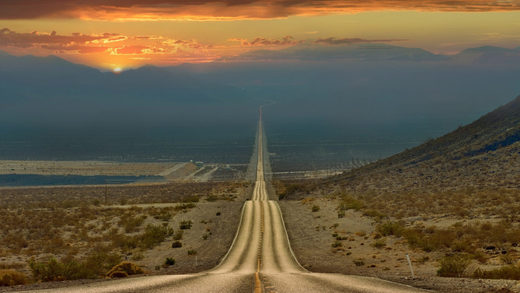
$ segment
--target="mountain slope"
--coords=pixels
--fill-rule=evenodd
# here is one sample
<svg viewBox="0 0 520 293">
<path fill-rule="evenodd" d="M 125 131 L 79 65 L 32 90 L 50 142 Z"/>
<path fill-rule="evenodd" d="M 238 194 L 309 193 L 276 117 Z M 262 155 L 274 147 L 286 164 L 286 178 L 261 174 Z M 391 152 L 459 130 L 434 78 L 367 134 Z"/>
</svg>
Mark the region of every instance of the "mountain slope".
<svg viewBox="0 0 520 293">
<path fill-rule="evenodd" d="M 520 96 L 515 100 L 483 116 L 474 122 L 436 139 L 431 140 L 414 148 L 328 180 L 355 190 L 360 190 L 364 188 L 391 191 L 416 190 L 434 190 L 461 189 L 471 187 L 517 187 L 520 180 L 518 176 L 520 169 Z"/>
<path fill-rule="evenodd" d="M 21 57 L 0 53 L 0 159 L 74 159 L 125 158 L 150 160 L 165 156 L 173 160 L 217 160 L 222 161 L 235 159 L 223 159 L 225 152 L 216 150 L 208 151 L 193 148 L 175 149 L 180 145 L 226 145 L 243 143 L 249 145 L 253 137 L 256 121 L 257 108 L 261 101 L 247 98 L 245 91 L 236 87 L 202 80 L 186 72 L 179 71 L 175 72 L 158 67 L 148 66 L 115 74 L 72 63 L 54 56 L 44 57 L 27 56 Z M 239 160 L 247 161 L 249 154 L 248 148 Z"/>
</svg>

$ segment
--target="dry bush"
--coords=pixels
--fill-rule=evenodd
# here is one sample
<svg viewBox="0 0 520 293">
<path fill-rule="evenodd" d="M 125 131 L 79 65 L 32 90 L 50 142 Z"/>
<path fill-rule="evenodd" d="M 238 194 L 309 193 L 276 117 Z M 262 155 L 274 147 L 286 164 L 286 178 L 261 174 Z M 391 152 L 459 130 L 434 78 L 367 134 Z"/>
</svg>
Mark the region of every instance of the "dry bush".
<svg viewBox="0 0 520 293">
<path fill-rule="evenodd" d="M 387 222 L 377 225 L 376 230 L 379 233 L 384 236 L 394 236 L 399 237 L 402 235 L 404 228 L 403 224 L 398 222 L 387 221 Z"/>
<path fill-rule="evenodd" d="M 173 229 L 167 226 L 163 225 L 147 225 L 143 233 L 137 235 L 133 235 L 129 236 L 122 234 L 118 234 L 116 230 L 110 237 L 113 248 L 119 248 L 125 251 L 131 250 L 136 248 L 145 249 L 150 249 L 158 245 L 162 242 L 166 240 L 167 237 L 173 235 Z"/>
<path fill-rule="evenodd" d="M 404 237 L 411 247 L 421 249 L 426 252 L 446 249 L 452 252 L 464 252 L 481 261 L 483 257 L 479 248 L 492 244 L 511 245 L 520 241 L 520 226 L 504 221 L 496 223 L 485 222 L 481 224 L 465 224 L 457 223 L 447 228 L 437 228 L 433 226 L 428 227 L 416 225 L 416 226 L 407 228 L 402 223 L 389 221 L 380 224 L 376 227 L 376 231 L 384 236 L 389 236 Z"/>
<path fill-rule="evenodd" d="M 22 273 L 15 270 L 9 269 L 0 269 L 0 286 L 7 286 L 22 285 L 27 283 L 27 277 Z"/>
<path fill-rule="evenodd" d="M 180 222 L 179 227 L 182 230 L 191 229 L 192 225 L 193 224 L 191 220 L 184 220 Z"/>
<path fill-rule="evenodd" d="M 340 210 L 348 210 L 352 209 L 357 211 L 362 209 L 366 206 L 365 205 L 364 201 L 355 198 L 351 195 L 347 194 L 346 195 L 342 195 L 341 198 L 338 208 Z"/>
<path fill-rule="evenodd" d="M 121 217 L 119 221 L 118 225 L 123 227 L 126 233 L 129 233 L 136 232 L 138 228 L 142 225 L 147 216 L 145 215 L 137 216 L 133 215 L 131 211 L 127 212 L 125 212 Z"/>
<path fill-rule="evenodd" d="M 177 211 L 181 211 L 185 212 L 186 210 L 194 208 L 196 206 L 195 204 L 190 202 L 191 203 L 185 203 L 177 205 L 174 209 Z"/>
<path fill-rule="evenodd" d="M 458 255 L 447 256 L 440 260 L 440 265 L 441 265 L 438 271 L 437 270 L 437 275 L 443 277 L 463 277 L 464 273 L 470 262 L 470 261 L 465 255 Z"/>
<path fill-rule="evenodd" d="M 497 269 L 491 270 L 485 270 L 477 269 L 473 275 L 474 278 L 485 279 L 503 279 L 520 280 L 520 267 L 518 266 L 513 265 L 509 265 Z"/>
<path fill-rule="evenodd" d="M 130 262 L 122 262 L 116 265 L 105 274 L 109 278 L 120 278 L 130 276 L 128 275 L 143 274 L 144 270 L 137 265 Z"/>
<path fill-rule="evenodd" d="M 71 257 L 66 257 L 60 260 L 53 257 L 45 261 L 37 261 L 33 259 L 29 261 L 29 266 L 35 279 L 41 281 L 56 281 L 95 278 L 99 278 L 105 275 L 106 271 L 120 261 L 119 255 L 105 253 L 103 248 L 98 248 L 90 255 L 84 259 L 78 259 Z"/>
</svg>

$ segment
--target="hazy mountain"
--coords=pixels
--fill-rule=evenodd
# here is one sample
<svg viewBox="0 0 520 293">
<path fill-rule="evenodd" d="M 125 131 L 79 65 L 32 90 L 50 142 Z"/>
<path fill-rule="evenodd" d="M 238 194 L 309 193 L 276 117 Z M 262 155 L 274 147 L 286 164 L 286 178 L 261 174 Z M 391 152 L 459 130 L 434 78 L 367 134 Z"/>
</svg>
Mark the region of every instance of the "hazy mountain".
<svg viewBox="0 0 520 293">
<path fill-rule="evenodd" d="M 423 49 L 417 48 L 409 48 L 377 43 L 372 43 L 368 44 L 331 45 L 305 44 L 279 50 L 258 50 L 245 53 L 236 57 L 226 58 L 227 61 L 234 61 L 238 60 L 243 61 L 268 60 L 309 60 L 318 61 L 331 60 L 372 61 L 433 61 L 446 60 L 448 57 L 441 55 L 436 55 Z"/>
<path fill-rule="evenodd" d="M 5 54 L 0 55 L 0 133 L 3 139 L 0 143 L 0 153 L 5 157 L 26 154 L 29 150 L 19 148 L 15 143 L 22 141 L 38 156 L 57 158 L 64 149 L 71 155 L 90 152 L 90 157 L 130 153 L 145 157 L 148 152 L 171 153 L 172 144 L 215 144 L 224 146 L 232 144 L 251 144 L 254 136 L 258 105 L 265 104 L 265 125 L 275 170 L 281 165 L 307 158 L 316 159 L 309 168 L 317 168 L 358 159 L 372 160 L 388 156 L 454 129 L 473 120 L 501 104 L 519 92 L 520 62 L 513 61 L 516 50 L 489 47 L 469 49 L 454 56 L 435 55 L 425 50 L 378 44 L 330 45 L 304 44 L 279 51 L 256 51 L 222 62 L 164 67 L 147 66 L 118 74 L 103 72 L 54 57 L 16 57 Z M 479 61 L 491 58 L 510 61 L 506 67 Z M 288 146 L 304 146 L 299 153 Z M 228 150 L 228 157 L 233 157 L 235 151 Z M 64 146 L 81 145 L 81 151 L 77 148 Z"/>
<path fill-rule="evenodd" d="M 206 80 L 246 89 L 251 95 L 273 101 L 265 112 L 268 137 L 273 144 L 316 143 L 347 143 L 370 142 L 385 145 L 384 149 L 366 151 L 364 156 L 367 160 L 394 154 L 396 148 L 386 148 L 389 144 L 404 143 L 409 147 L 452 130 L 475 119 L 508 100 L 519 92 L 520 62 L 512 63 L 517 66 L 498 66 L 477 61 L 483 54 L 463 52 L 457 56 L 436 55 L 421 49 L 399 47 L 381 44 L 359 44 L 355 45 L 304 45 L 277 51 L 255 51 L 238 56 L 234 62 L 217 63 L 198 65 L 186 65 L 179 67 Z M 336 151 L 324 148 L 316 152 L 340 154 Z M 509 54 L 510 49 L 504 49 L 500 52 Z M 484 51 L 478 48 L 474 51 Z"/>
<path fill-rule="evenodd" d="M 483 46 L 485 47 L 472 48 L 464 50 L 458 54 L 452 57 L 453 61 L 457 62 L 467 62 L 475 64 L 481 64 L 489 66 L 512 67 L 517 67 L 520 63 L 520 48 L 516 48 L 512 49 L 490 46 Z"/>
<path fill-rule="evenodd" d="M 474 122 L 436 139 L 431 140 L 414 148 L 331 179 L 330 181 L 346 185 L 354 189 L 359 188 L 363 185 L 391 190 L 395 188 L 401 190 L 423 189 L 424 191 L 469 188 L 473 187 L 482 188 L 486 187 L 517 188 L 519 181 L 518 175 L 520 171 L 520 96 L 511 102 L 483 116 Z"/>
<path fill-rule="evenodd" d="M 103 72 L 84 66 L 71 63 L 56 57 L 37 57 L 31 56 L 17 57 L 4 54 L 0 57 L 0 117 L 0 153 L 2 158 L 84 158 L 134 156 L 141 158 L 151 158 L 175 152 L 169 150 L 175 145 L 206 144 L 214 142 L 218 145 L 241 143 L 253 144 L 257 109 L 261 101 L 246 99 L 243 90 L 230 86 L 203 81 L 185 72 L 171 72 L 162 68 L 149 66 L 116 74 L 109 72 Z M 237 158 L 247 161 L 249 155 Z"/>
</svg>

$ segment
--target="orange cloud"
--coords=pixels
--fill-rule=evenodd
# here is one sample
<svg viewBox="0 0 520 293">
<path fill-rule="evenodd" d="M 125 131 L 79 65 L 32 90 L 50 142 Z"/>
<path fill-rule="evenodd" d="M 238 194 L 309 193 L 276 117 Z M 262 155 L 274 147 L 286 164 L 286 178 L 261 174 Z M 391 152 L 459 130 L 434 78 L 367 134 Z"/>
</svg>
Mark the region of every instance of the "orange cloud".
<svg viewBox="0 0 520 293">
<path fill-rule="evenodd" d="M 172 53 L 181 50 L 206 50 L 212 47 L 210 44 L 202 44 L 194 40 L 185 40 L 171 39 L 159 36 L 144 36 L 130 37 L 122 34 L 106 33 L 98 35 L 91 35 L 76 33 L 69 35 L 59 35 L 54 31 L 50 33 L 41 32 L 23 33 L 19 33 L 5 28 L 0 30 L 0 48 L 27 48 L 47 50 L 63 53 L 97 53 L 106 51 L 113 55 L 152 54 Z"/>
<path fill-rule="evenodd" d="M 78 44 L 94 43 L 105 39 L 109 39 L 115 36 L 114 34 L 90 35 L 86 35 L 77 33 L 67 36 L 59 35 L 54 31 L 50 33 L 42 33 L 35 31 L 31 33 L 18 33 L 6 28 L 0 29 L 0 46 L 8 46 L 24 48 L 32 47 L 45 46 L 50 47 L 55 46 L 65 48 L 68 46 L 72 47 Z"/>
<path fill-rule="evenodd" d="M 19 33 L 6 28 L 0 30 L 0 50 L 4 50 L 17 55 L 25 54 L 42 55 L 58 55 L 64 58 L 100 67 L 107 67 L 99 64 L 118 64 L 118 66 L 125 64 L 139 65 L 139 62 L 159 64 L 172 64 L 186 62 L 206 62 L 214 60 L 220 57 L 220 51 L 228 48 L 215 48 L 210 44 L 204 44 L 194 40 L 184 40 L 167 38 L 162 36 L 129 36 L 121 34 L 107 33 L 90 35 L 77 33 L 66 35 L 61 35 L 53 31 L 49 33 L 45 32 Z"/>
<path fill-rule="evenodd" d="M 267 18 L 286 17 L 292 15 L 311 15 L 333 13 L 347 13 L 377 10 L 411 10 L 434 11 L 509 11 L 520 10 L 520 1 L 516 0 L 377 0 L 360 1 L 356 0 L 223 0 L 91 0 L 87 1 L 79 0 L 1 0 L 0 5 L 0 19 L 68 18 L 96 19 L 111 20 L 144 20 L 189 19 L 201 20 L 230 19 Z"/>
</svg>

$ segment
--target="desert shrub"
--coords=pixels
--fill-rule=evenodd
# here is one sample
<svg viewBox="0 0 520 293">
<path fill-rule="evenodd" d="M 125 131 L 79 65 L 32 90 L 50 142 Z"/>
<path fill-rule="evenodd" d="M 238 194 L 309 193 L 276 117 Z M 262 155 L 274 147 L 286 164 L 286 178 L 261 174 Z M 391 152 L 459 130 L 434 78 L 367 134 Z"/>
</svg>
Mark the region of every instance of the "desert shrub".
<svg viewBox="0 0 520 293">
<path fill-rule="evenodd" d="M 182 243 L 179 241 L 174 241 L 172 244 L 172 248 L 180 248 L 182 247 Z"/>
<path fill-rule="evenodd" d="M 106 273 L 106 276 L 110 278 L 120 278 L 130 276 L 128 275 L 143 274 L 144 270 L 137 265 L 130 262 L 121 262 L 113 267 L 113 268 Z"/>
<path fill-rule="evenodd" d="M 378 248 L 382 248 L 386 246 L 386 239 L 382 238 L 379 238 L 381 239 L 377 239 L 372 245 L 373 245 L 373 247 L 380 249 Z"/>
<path fill-rule="evenodd" d="M 196 255 L 197 253 L 197 251 L 192 249 L 191 249 L 187 251 L 187 254 L 190 255 Z"/>
<path fill-rule="evenodd" d="M 174 265 L 175 263 L 175 259 L 171 258 L 166 258 L 165 263 L 165 265 L 170 266 Z"/>
<path fill-rule="evenodd" d="M 334 248 L 341 247 L 342 245 L 343 244 L 339 241 L 336 241 L 330 245 Z"/>
<path fill-rule="evenodd" d="M 338 215 L 337 213 L 338 218 L 344 218 L 345 216 L 345 211 L 343 210 L 338 211 Z"/>
<path fill-rule="evenodd" d="M 369 209 L 365 211 L 364 210 L 363 215 L 373 218 L 378 222 L 382 221 L 383 219 L 387 218 L 387 216 L 378 211 L 374 209 Z"/>
<path fill-rule="evenodd" d="M 353 197 L 349 195 L 346 195 L 342 196 L 341 201 L 338 207 L 339 210 L 347 210 L 352 209 L 357 211 L 365 207 L 365 205 L 363 201 L 356 199 Z"/>
<path fill-rule="evenodd" d="M 509 265 L 514 264 L 515 260 L 514 257 L 513 257 L 509 254 L 504 254 L 506 255 L 501 255 L 500 258 L 503 263 Z"/>
<path fill-rule="evenodd" d="M 0 263 L 0 269 L 22 269 L 26 266 L 25 265 L 24 263 L 12 262 L 10 263 Z"/>
<path fill-rule="evenodd" d="M 462 277 L 466 269 L 470 262 L 467 256 L 458 254 L 454 254 L 456 255 L 446 256 L 440 260 L 440 265 L 441 265 L 438 271 L 437 270 L 437 275 L 443 277 Z"/>
<path fill-rule="evenodd" d="M 138 239 L 139 247 L 147 249 L 151 249 L 165 240 L 167 236 L 173 235 L 173 229 L 166 226 L 158 225 L 148 225 L 145 229 L 143 234 L 139 235 Z"/>
<path fill-rule="evenodd" d="M 195 195 L 188 195 L 190 196 L 185 196 L 182 198 L 182 202 L 187 203 L 194 203 L 199 202 L 199 196 Z"/>
<path fill-rule="evenodd" d="M 474 278 L 487 279 L 503 279 L 520 280 L 520 268 L 519 266 L 511 265 L 507 265 L 509 266 L 504 266 L 500 268 L 492 270 L 484 270 L 478 269 L 474 272 L 473 276 Z"/>
<path fill-rule="evenodd" d="M 128 250 L 137 248 L 146 249 L 150 249 L 154 247 L 162 242 L 169 236 L 173 235 L 173 229 L 167 226 L 161 225 L 147 225 L 144 232 L 140 234 L 131 236 L 116 234 L 111 236 L 112 244 L 114 247 L 123 249 L 124 250 Z"/>
<path fill-rule="evenodd" d="M 190 229 L 191 229 L 192 225 L 192 221 L 190 220 L 184 220 L 186 221 L 181 221 L 180 225 L 179 223 L 179 228 L 183 230 Z"/>
<path fill-rule="evenodd" d="M 153 216 L 155 219 L 167 222 L 168 221 L 171 219 L 172 215 L 172 214 L 166 211 L 162 211 L 162 212 Z"/>
<path fill-rule="evenodd" d="M 175 206 L 174 210 L 175 209 L 177 211 L 185 211 L 189 209 L 194 208 L 196 206 L 195 204 L 190 202 L 191 203 L 185 203 Z"/>
<path fill-rule="evenodd" d="M 318 212 L 320 209 L 321 208 L 317 205 L 313 205 L 311 210 L 313 211 L 311 212 Z"/>
<path fill-rule="evenodd" d="M 95 274 L 99 276 L 103 275 L 105 272 L 121 261 L 120 255 L 113 253 L 106 252 L 107 249 L 103 247 L 97 247 L 93 249 L 93 250 L 82 263 L 83 267 L 91 271 Z"/>
<path fill-rule="evenodd" d="M 52 257 L 46 261 L 39 262 L 32 259 L 29 262 L 29 266 L 35 279 L 41 281 L 54 281 L 96 278 L 104 276 L 105 272 L 120 261 L 120 257 L 115 254 L 107 253 L 102 250 L 98 250 L 82 260 L 70 257 L 66 257 L 60 261 Z"/>
<path fill-rule="evenodd" d="M 384 236 L 389 236 L 393 235 L 394 236 L 399 237 L 402 235 L 404 228 L 402 224 L 398 222 L 397 222 L 388 221 L 381 224 L 377 225 L 376 230 L 379 233 Z"/>
<path fill-rule="evenodd" d="M 47 281 L 60 281 L 66 279 L 65 274 L 65 266 L 63 263 L 59 262 L 54 258 L 50 258 L 47 262 L 37 262 L 33 260 L 29 260 L 29 266 L 35 279 L 46 282 Z"/>
<path fill-rule="evenodd" d="M 139 261 L 144 259 L 144 255 L 140 252 L 137 252 L 133 254 L 131 259 L 135 261 Z"/>
<path fill-rule="evenodd" d="M 353 260 L 353 263 L 357 266 L 362 266 L 366 263 L 362 260 L 360 259 L 356 260 Z"/>
<path fill-rule="evenodd" d="M 309 186 L 304 183 L 291 183 L 285 186 L 285 190 L 280 190 L 279 193 L 279 198 L 281 195 L 283 199 L 284 198 L 290 195 L 296 194 L 299 193 L 307 193 L 311 190 L 310 186 Z"/>
<path fill-rule="evenodd" d="M 211 202 L 213 202 L 219 199 L 218 198 L 216 195 L 209 195 L 208 197 L 207 195 L 206 201 Z"/>
<path fill-rule="evenodd" d="M 27 282 L 27 277 L 22 273 L 15 270 L 9 269 L 0 269 L 0 286 L 10 286 L 26 284 Z"/>
<path fill-rule="evenodd" d="M 146 218 L 146 216 L 144 215 L 136 217 L 130 213 L 125 213 L 120 219 L 118 225 L 124 227 L 125 232 L 128 233 L 135 232 L 143 223 Z"/>
<path fill-rule="evenodd" d="M 366 236 L 366 232 L 364 231 L 359 231 L 354 234 L 360 237 L 362 237 Z"/>
<path fill-rule="evenodd" d="M 179 230 L 174 234 L 173 239 L 176 240 L 182 240 L 183 235 L 184 231 L 183 230 Z"/>
</svg>

